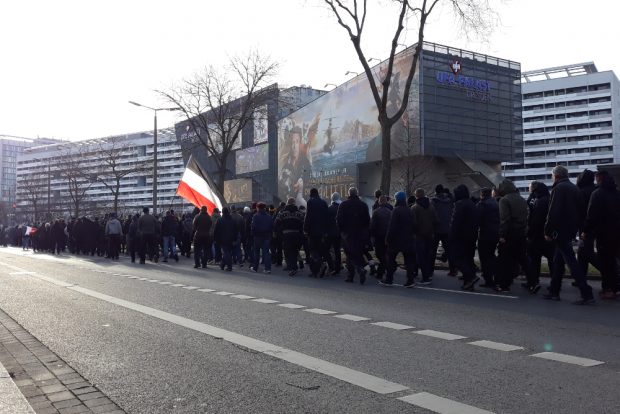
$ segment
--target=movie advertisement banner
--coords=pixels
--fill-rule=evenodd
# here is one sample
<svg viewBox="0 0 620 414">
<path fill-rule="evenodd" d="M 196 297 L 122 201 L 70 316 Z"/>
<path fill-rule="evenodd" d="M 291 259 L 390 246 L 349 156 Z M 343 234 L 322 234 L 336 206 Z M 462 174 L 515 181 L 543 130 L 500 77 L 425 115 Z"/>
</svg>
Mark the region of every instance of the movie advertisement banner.
<svg viewBox="0 0 620 414">
<path fill-rule="evenodd" d="M 268 169 L 269 167 L 269 144 L 263 144 L 257 146 L 249 147 L 245 149 L 236 151 L 235 155 L 236 159 L 236 175 Z"/>
<path fill-rule="evenodd" d="M 283 200 L 293 196 L 299 205 L 304 205 L 311 187 L 316 187 L 324 198 L 328 198 L 336 187 L 344 198 L 348 187 L 357 183 L 357 165 L 379 161 L 381 157 L 381 131 L 378 119 L 378 111 L 365 74 L 361 74 L 284 118 L 278 122 L 278 196 Z M 403 117 L 392 127 L 392 159 L 407 156 L 413 142 L 415 148 L 412 154 L 419 151 L 419 83 L 416 76 L 412 84 L 408 109 Z M 402 101 L 406 78 L 411 63 L 412 53 L 404 52 L 396 56 L 387 107 L 388 115 L 393 115 Z M 384 62 L 372 68 L 377 80 L 384 77 L 388 67 Z M 376 169 L 380 173 L 380 163 Z"/>
<path fill-rule="evenodd" d="M 254 111 L 254 118 L 253 122 L 254 130 L 254 144 L 257 145 L 268 141 L 268 108 L 266 105 L 259 107 Z"/>
<path fill-rule="evenodd" d="M 224 181 L 224 198 L 228 204 L 243 202 L 247 202 L 252 200 L 252 179 L 246 178 L 241 179 L 237 179 Z"/>
</svg>

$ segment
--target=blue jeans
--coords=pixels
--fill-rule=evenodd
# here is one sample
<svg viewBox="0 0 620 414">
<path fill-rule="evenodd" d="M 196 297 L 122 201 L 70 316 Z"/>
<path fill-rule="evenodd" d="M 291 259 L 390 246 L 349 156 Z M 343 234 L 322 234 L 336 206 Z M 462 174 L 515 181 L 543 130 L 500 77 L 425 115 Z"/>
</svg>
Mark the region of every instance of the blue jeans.
<svg viewBox="0 0 620 414">
<path fill-rule="evenodd" d="M 271 237 L 267 236 L 254 236 L 254 261 L 253 266 L 255 270 L 258 270 L 261 255 L 259 254 L 262 249 L 262 260 L 264 267 L 266 271 L 271 271 L 271 262 L 270 247 Z"/>
<path fill-rule="evenodd" d="M 174 236 L 163 236 L 163 256 L 166 260 L 169 256 L 169 249 L 171 254 L 172 257 L 176 257 L 177 253 L 176 248 L 176 241 Z"/>
<path fill-rule="evenodd" d="M 549 291 L 553 295 L 559 295 L 562 283 L 564 264 L 568 265 L 572 276 L 580 289 L 582 299 L 589 299 L 593 298 L 592 288 L 587 283 L 586 276 L 583 272 L 576 259 L 571 239 L 555 239 L 556 248 L 553 260 L 551 283 Z"/>
</svg>

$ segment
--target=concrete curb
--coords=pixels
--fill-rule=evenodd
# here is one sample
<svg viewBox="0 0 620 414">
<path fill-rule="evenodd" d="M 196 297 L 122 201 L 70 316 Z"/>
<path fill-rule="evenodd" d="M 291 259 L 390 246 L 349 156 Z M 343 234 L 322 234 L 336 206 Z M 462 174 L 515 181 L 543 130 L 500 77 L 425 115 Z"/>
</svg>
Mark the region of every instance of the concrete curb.
<svg viewBox="0 0 620 414">
<path fill-rule="evenodd" d="M 0 361 L 0 414 L 35 414 L 35 412 L 12 379 L 7 371 Z"/>
</svg>

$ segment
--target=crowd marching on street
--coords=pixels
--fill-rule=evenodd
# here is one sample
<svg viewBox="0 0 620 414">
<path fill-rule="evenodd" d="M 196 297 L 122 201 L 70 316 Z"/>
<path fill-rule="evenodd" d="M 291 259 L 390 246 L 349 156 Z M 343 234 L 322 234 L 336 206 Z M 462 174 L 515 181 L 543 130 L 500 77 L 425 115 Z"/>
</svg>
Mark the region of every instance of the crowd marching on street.
<svg viewBox="0 0 620 414">
<path fill-rule="evenodd" d="M 434 190 L 434 197 L 428 198 L 426 189 L 418 189 L 411 197 L 400 191 L 391 198 L 377 190 L 371 212 L 354 187 L 350 188 L 345 200 L 337 193 L 332 194 L 330 204 L 321 198 L 317 189 L 311 189 L 307 207 L 298 207 L 293 197 L 277 207 L 260 202 L 244 207 L 231 206 L 209 213 L 206 206 L 178 216 L 172 209 L 159 219 L 144 208 L 142 213 L 122 220 L 112 213 L 102 218 L 74 218 L 67 222 L 61 219 L 49 223 L 0 228 L 0 245 L 20 246 L 25 250 L 58 254 L 67 251 L 75 255 L 100 256 L 118 261 L 120 253 L 128 255 L 133 263 L 179 261 L 179 256 L 194 257 L 194 267 L 204 269 L 213 264 L 228 272 L 247 263 L 252 271 L 270 273 L 273 266 L 283 266 L 291 277 L 307 266 L 311 277 L 319 278 L 344 274 L 346 282 L 366 283 L 366 276 L 374 276 L 382 286 L 392 286 L 399 260 L 406 273 L 405 288 L 431 284 L 437 259 L 448 264 L 448 275 L 456 278 L 460 270 L 463 290 L 472 290 L 482 277 L 479 287 L 508 293 L 518 275 L 525 275 L 523 288 L 536 295 L 540 289 L 542 258 L 546 258 L 551 278 L 544 299 L 559 301 L 564 272 L 567 266 L 582 297 L 576 304 L 586 305 L 595 303 L 593 291 L 586 278 L 590 264 L 600 272 L 602 281 L 601 299 L 614 299 L 620 295 L 618 256 L 620 248 L 620 192 L 608 172 L 584 170 L 577 179 L 577 185 L 570 183 L 567 168 L 557 165 L 552 172 L 553 184 L 551 188 L 540 182 L 531 182 L 528 200 L 522 198 L 512 181 L 505 179 L 495 188 L 484 188 L 472 195 L 464 184 L 451 191 L 439 184 Z M 574 247 L 575 239 L 579 242 L 576 254 Z M 479 265 L 474 262 L 477 248 Z"/>
</svg>

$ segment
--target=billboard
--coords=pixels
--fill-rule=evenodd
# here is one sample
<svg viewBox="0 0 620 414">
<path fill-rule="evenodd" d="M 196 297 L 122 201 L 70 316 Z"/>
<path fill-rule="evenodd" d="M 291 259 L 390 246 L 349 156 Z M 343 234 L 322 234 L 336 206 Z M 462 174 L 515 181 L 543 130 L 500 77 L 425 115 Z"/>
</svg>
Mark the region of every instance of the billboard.
<svg viewBox="0 0 620 414">
<path fill-rule="evenodd" d="M 312 187 L 316 187 L 324 198 L 330 196 L 333 188 L 343 189 L 357 182 L 357 165 L 377 161 L 381 159 L 381 132 L 378 120 L 378 111 L 365 74 L 362 74 L 289 115 L 278 122 L 278 196 L 284 200 L 293 196 L 301 206 Z M 419 83 L 416 75 L 412 84 L 408 109 L 405 114 L 392 128 L 392 157 L 396 158 L 419 153 Z M 406 79 L 413 55 L 411 51 L 406 51 L 395 57 L 387 108 L 388 115 L 393 115 L 402 101 Z M 387 64 L 383 62 L 372 69 L 377 80 L 385 77 Z"/>
<path fill-rule="evenodd" d="M 252 179 L 246 178 L 248 179 L 237 179 L 224 181 L 224 192 L 223 196 L 227 203 L 231 204 L 232 203 L 247 202 L 252 200 Z"/>
<path fill-rule="evenodd" d="M 245 149 L 236 151 L 235 155 L 236 159 L 236 168 L 235 170 L 237 175 L 268 169 L 269 167 L 269 144 L 264 144 L 256 146 L 250 147 Z"/>
<path fill-rule="evenodd" d="M 264 143 L 268 141 L 268 109 L 266 105 L 259 107 L 254 111 L 253 127 L 254 125 L 254 145 Z"/>
</svg>

